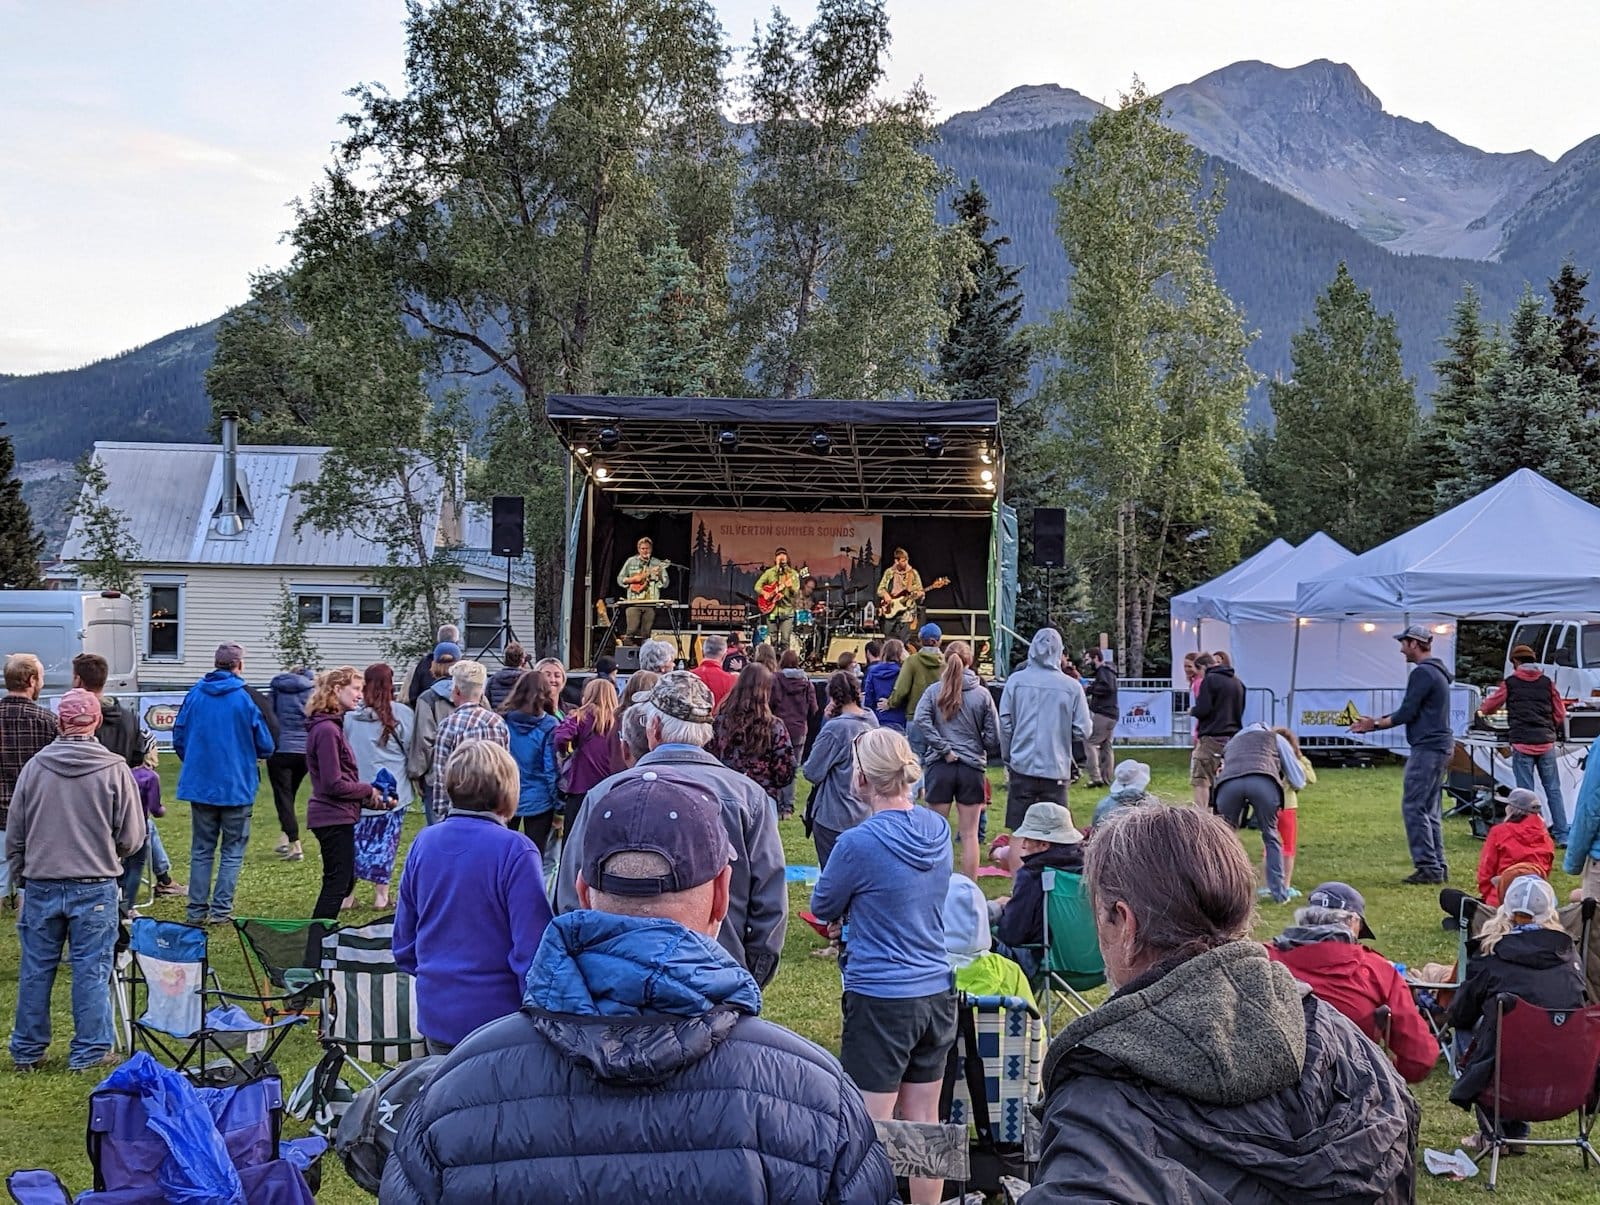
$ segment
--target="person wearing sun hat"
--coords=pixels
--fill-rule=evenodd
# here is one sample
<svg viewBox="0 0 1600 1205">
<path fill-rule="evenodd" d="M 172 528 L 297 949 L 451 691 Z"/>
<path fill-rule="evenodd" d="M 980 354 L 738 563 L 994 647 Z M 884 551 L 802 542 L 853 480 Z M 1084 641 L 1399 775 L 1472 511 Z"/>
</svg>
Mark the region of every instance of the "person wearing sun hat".
<svg viewBox="0 0 1600 1205">
<path fill-rule="evenodd" d="M 98 698 L 86 689 L 71 689 L 57 702 L 58 736 L 22 767 L 11 800 L 4 852 L 13 881 L 25 890 L 26 899 L 16 922 L 20 946 L 17 1005 L 9 1052 L 18 1070 L 31 1071 L 42 1065 L 51 1041 L 51 995 L 64 946 L 71 946 L 73 1034 L 68 1057 L 69 1070 L 86 1070 L 117 1060 L 112 1051 L 114 1034 L 109 991 L 113 952 L 118 934 L 121 861 L 145 845 L 146 827 L 142 798 L 125 760 L 95 740 L 103 716 Z"/>
<path fill-rule="evenodd" d="M 1309 893 L 1306 905 L 1296 910 L 1293 923 L 1266 945 L 1270 958 L 1284 964 L 1296 979 L 1309 986 L 1315 995 L 1354 1022 L 1370 1038 L 1386 1046 L 1401 1076 L 1409 1083 L 1418 1083 L 1427 1077 L 1439 1057 L 1439 1048 L 1407 985 L 1393 963 L 1361 941 L 1374 939 L 1361 893 L 1347 883 L 1332 881 L 1320 884 Z M 1390 1008 L 1389 1033 L 1381 1036 L 1376 1019 L 1379 1007 Z"/>
<path fill-rule="evenodd" d="M 1476 952 L 1470 955 L 1462 985 L 1456 992 L 1448 1011 L 1448 1020 L 1459 1034 L 1473 1036 L 1460 1076 L 1450 1091 L 1451 1102 L 1468 1111 L 1492 1081 L 1496 1035 L 1496 1000 L 1502 993 L 1547 1010 L 1577 1009 L 1583 1005 L 1585 984 L 1574 942 L 1561 926 L 1554 889 L 1544 879 L 1529 874 L 1514 879 L 1502 892 L 1502 904 L 1479 931 Z M 1462 1141 L 1462 1147 L 1472 1154 L 1482 1153 L 1489 1143 L 1481 1132 Z M 1527 1135 L 1526 1123 L 1505 1123 L 1506 1137 L 1519 1138 Z"/>
<path fill-rule="evenodd" d="M 1045 901 L 1042 876 L 1047 868 L 1081 875 L 1084 866 L 1083 835 L 1074 825 L 1069 808 L 1047 801 L 1030 805 L 1021 824 L 1013 831 L 1011 845 L 1018 860 L 1011 895 L 994 900 L 996 950 L 1017 962 L 1029 976 L 1037 972 L 1039 949 L 1043 944 Z"/>
<path fill-rule="evenodd" d="M 483 1025 L 456 1046 L 431 1077 L 426 1095 L 408 1111 L 384 1174 L 380 1199 L 402 1205 L 462 1200 L 485 1204 L 559 1200 L 576 1204 L 644 1201 L 827 1201 L 850 1205 L 878 1205 L 895 1200 L 893 1175 L 860 1092 L 827 1051 L 760 1017 L 763 997 L 753 977 L 719 944 L 741 855 L 725 830 L 724 807 L 693 766 L 648 768 L 648 753 L 639 772 L 620 775 L 579 813 L 586 832 L 575 878 L 580 907 L 549 924 L 526 976 L 521 1011 Z M 650 703 L 697 714 L 700 709 L 670 682 Z"/>
<path fill-rule="evenodd" d="M 1151 770 L 1149 765 L 1132 759 L 1126 759 L 1116 764 L 1107 794 L 1098 801 L 1092 814 L 1091 829 L 1103 822 L 1117 807 L 1136 806 L 1160 801 L 1149 793 Z"/>
</svg>

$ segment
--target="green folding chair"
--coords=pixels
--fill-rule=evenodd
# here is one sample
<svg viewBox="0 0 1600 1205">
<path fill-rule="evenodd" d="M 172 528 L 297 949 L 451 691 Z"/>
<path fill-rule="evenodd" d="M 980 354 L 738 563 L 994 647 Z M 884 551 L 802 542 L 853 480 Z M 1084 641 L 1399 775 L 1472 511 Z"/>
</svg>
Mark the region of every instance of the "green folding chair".
<svg viewBox="0 0 1600 1205">
<path fill-rule="evenodd" d="M 340 927 L 338 920 L 234 917 L 233 924 L 264 1018 L 270 1020 L 278 1016 L 317 1016 L 328 983 L 321 967 L 323 938 Z"/>
<path fill-rule="evenodd" d="M 1045 900 L 1043 933 L 1044 939 L 1039 972 L 1035 984 L 1035 995 L 1044 1001 L 1046 1033 L 1055 1033 L 1055 1010 L 1059 1004 L 1076 1016 L 1088 1015 L 1093 1006 L 1081 993 L 1105 985 L 1106 975 L 1089 896 L 1081 874 L 1055 869 L 1045 869 L 1040 877 Z"/>
</svg>

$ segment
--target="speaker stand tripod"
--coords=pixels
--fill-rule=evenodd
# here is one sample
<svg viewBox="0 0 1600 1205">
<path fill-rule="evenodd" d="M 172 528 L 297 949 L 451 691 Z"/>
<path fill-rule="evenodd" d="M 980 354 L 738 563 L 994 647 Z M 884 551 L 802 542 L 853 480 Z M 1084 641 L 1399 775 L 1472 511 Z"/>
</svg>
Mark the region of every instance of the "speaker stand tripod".
<svg viewBox="0 0 1600 1205">
<path fill-rule="evenodd" d="M 512 565 L 513 557 L 505 556 L 504 612 L 503 621 L 482 647 L 473 655 L 473 659 L 480 661 L 486 653 L 495 652 L 503 662 L 503 653 L 506 644 L 519 641 L 512 624 Z"/>
</svg>

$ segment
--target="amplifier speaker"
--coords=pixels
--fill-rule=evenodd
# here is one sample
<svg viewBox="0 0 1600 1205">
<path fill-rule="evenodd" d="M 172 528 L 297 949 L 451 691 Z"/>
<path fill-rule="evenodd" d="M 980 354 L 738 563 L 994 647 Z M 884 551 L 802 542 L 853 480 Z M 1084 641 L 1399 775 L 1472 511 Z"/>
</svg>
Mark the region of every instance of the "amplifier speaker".
<svg viewBox="0 0 1600 1205">
<path fill-rule="evenodd" d="M 524 524 L 524 498 L 520 496 L 494 496 L 492 500 L 491 519 L 491 555 L 515 558 L 523 555 L 525 545 Z"/>
<path fill-rule="evenodd" d="M 613 651 L 619 673 L 629 674 L 637 672 L 639 668 L 639 656 L 640 650 L 638 646 L 627 645 L 618 647 Z"/>
<path fill-rule="evenodd" d="M 1065 510 L 1061 508 L 1036 508 L 1033 513 L 1033 564 L 1040 568 L 1061 568 L 1065 561 Z"/>
<path fill-rule="evenodd" d="M 865 666 L 865 644 L 875 637 L 869 636 L 836 636 L 831 638 L 827 649 L 826 658 L 829 665 L 836 665 L 840 653 L 847 651 L 853 653 L 858 664 Z"/>
</svg>

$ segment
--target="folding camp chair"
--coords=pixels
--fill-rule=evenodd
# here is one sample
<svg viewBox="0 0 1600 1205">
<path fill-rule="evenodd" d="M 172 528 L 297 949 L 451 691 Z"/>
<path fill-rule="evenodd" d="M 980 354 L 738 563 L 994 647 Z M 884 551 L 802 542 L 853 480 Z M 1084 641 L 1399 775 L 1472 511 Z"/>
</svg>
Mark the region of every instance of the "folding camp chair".
<svg viewBox="0 0 1600 1205">
<path fill-rule="evenodd" d="M 1566 905 L 1559 909 L 1558 916 L 1564 928 L 1573 939 L 1579 954 L 1580 967 L 1584 973 L 1586 998 L 1590 1004 L 1600 1003 L 1600 931 L 1597 915 L 1600 911 L 1600 900 L 1585 898 L 1579 902 Z"/>
<path fill-rule="evenodd" d="M 1105 971 L 1088 894 L 1081 874 L 1055 869 L 1045 869 L 1040 877 L 1045 900 L 1042 951 L 1035 992 L 1043 1000 L 1046 1032 L 1054 1033 L 1054 1015 L 1058 1001 L 1076 1016 L 1086 1015 L 1093 1007 L 1080 993 L 1106 984 Z"/>
<path fill-rule="evenodd" d="M 1039 1123 L 1032 1109 L 1042 1098 L 1042 1068 L 1044 1049 L 1044 1024 L 1036 1007 L 1020 997 L 960 995 L 958 1037 L 952 1050 L 940 1115 L 972 1129 L 970 1161 L 973 1186 L 986 1192 L 999 1192 L 998 1174 L 1007 1171 L 1027 1179 L 1039 1156 Z M 981 1107 L 974 1108 L 974 1092 Z"/>
<path fill-rule="evenodd" d="M 1447 1011 L 1454 994 L 1464 982 L 1470 957 L 1478 931 L 1494 911 L 1470 896 L 1463 897 L 1456 921 L 1458 938 L 1454 977 L 1450 980 L 1429 981 L 1416 978 L 1408 973 L 1405 979 L 1418 1009 L 1438 1043 L 1451 1079 L 1459 1079 L 1460 1070 L 1456 1047 L 1456 1033 L 1447 1021 Z"/>
<path fill-rule="evenodd" d="M 393 917 L 362 926 L 339 928 L 323 937 L 321 970 L 328 987 L 321 1018 L 320 1038 L 325 1054 L 292 1096 L 290 1110 L 295 1117 L 310 1117 L 319 1132 L 331 1133 L 354 1094 L 343 1082 L 342 1072 L 352 1068 L 364 1086 L 376 1083 L 382 1071 L 426 1054 L 425 1040 L 416 1025 L 415 981 L 396 966 L 393 953 Z"/>
<path fill-rule="evenodd" d="M 1591 1158 L 1600 1159 L 1589 1138 L 1600 1089 L 1600 1006 L 1562 1011 L 1541 1009 L 1506 993 L 1496 997 L 1494 1016 L 1496 1044 L 1491 1085 L 1474 1102 L 1492 1151 L 1488 1187 L 1495 1189 L 1501 1152 L 1508 1146 L 1577 1146 L 1587 1170 Z M 1508 1138 L 1503 1135 L 1504 1122 L 1553 1122 L 1576 1112 L 1577 1132 L 1572 1138 Z"/>
<path fill-rule="evenodd" d="M 896 1120 L 874 1120 L 874 1126 L 896 1177 L 940 1179 L 958 1184 L 957 1199 L 963 1198 L 970 1172 L 967 1130 L 965 1126 L 945 1123 L 925 1123 Z"/>
<path fill-rule="evenodd" d="M 234 917 L 233 924 L 264 1018 L 270 1021 L 280 1015 L 317 1015 L 327 983 L 321 971 L 322 938 L 340 927 L 337 920 Z"/>
<path fill-rule="evenodd" d="M 260 1064 L 270 1061 L 292 1027 L 306 1019 L 292 1016 L 264 1024 L 256 1021 L 234 1003 L 255 998 L 223 991 L 209 960 L 207 931 L 203 927 L 139 917 L 131 925 L 130 949 L 132 961 L 125 979 L 114 969 L 121 982 L 113 990 L 126 992 L 131 1041 L 172 1062 L 175 1069 L 200 1078 L 208 1076 L 208 1067 L 221 1066 L 229 1079 L 237 1074 L 249 1078 Z M 138 1003 L 141 988 L 144 994 L 142 1011 Z M 247 1066 L 241 1055 L 254 1061 Z"/>
</svg>

